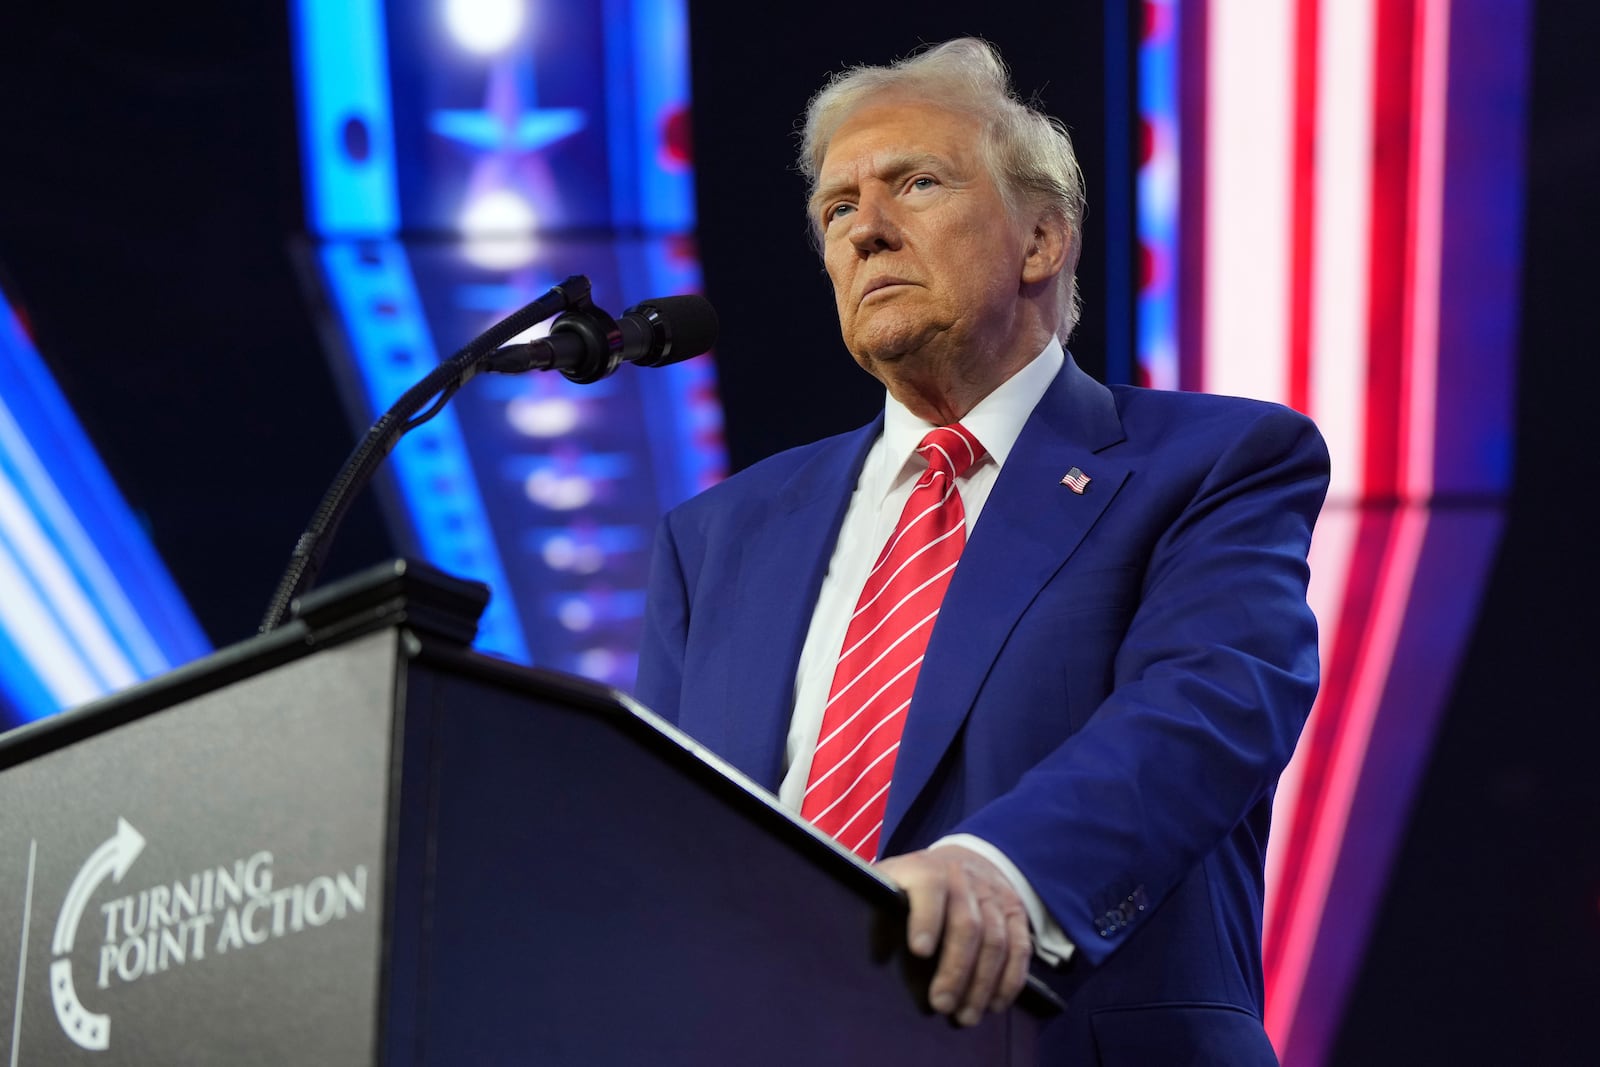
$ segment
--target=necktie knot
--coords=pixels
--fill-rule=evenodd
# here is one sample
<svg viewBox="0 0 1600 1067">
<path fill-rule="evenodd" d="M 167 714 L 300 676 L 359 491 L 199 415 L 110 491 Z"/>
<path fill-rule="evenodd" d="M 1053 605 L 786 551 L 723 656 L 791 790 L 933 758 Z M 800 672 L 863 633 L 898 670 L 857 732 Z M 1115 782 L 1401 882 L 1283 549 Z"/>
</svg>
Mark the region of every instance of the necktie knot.
<svg viewBox="0 0 1600 1067">
<path fill-rule="evenodd" d="M 986 454 L 986 450 L 971 432 L 958 423 L 939 427 L 927 432 L 917 450 L 927 461 L 931 470 L 942 472 L 953 478 L 959 478 Z"/>
</svg>

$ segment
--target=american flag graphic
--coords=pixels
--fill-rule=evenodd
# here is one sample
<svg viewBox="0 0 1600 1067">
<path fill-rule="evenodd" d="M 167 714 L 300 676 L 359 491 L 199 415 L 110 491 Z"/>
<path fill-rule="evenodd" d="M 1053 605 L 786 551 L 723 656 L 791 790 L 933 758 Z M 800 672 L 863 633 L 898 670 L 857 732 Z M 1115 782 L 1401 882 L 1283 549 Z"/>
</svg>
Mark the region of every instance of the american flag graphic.
<svg viewBox="0 0 1600 1067">
<path fill-rule="evenodd" d="M 1060 484 L 1067 486 L 1080 496 L 1084 493 L 1091 478 L 1075 465 L 1062 477 Z"/>
<path fill-rule="evenodd" d="M 1323 682 L 1300 744 L 1276 791 L 1267 857 L 1263 928 L 1264 1023 L 1285 1067 L 1320 1067 L 1327 1061 L 1395 855 L 1494 553 L 1511 469 L 1519 247 L 1512 222 L 1490 233 L 1483 221 L 1521 218 L 1523 129 L 1533 5 L 1523 0 L 1472 3 L 1461 0 L 1146 0 L 1140 46 L 1140 287 L 1138 384 L 1247 396 L 1286 404 L 1315 418 L 1331 450 L 1332 484 L 1311 548 L 1309 601 L 1318 619 Z M 1440 494 L 1471 494 L 1482 506 L 1433 508 Z"/>
</svg>

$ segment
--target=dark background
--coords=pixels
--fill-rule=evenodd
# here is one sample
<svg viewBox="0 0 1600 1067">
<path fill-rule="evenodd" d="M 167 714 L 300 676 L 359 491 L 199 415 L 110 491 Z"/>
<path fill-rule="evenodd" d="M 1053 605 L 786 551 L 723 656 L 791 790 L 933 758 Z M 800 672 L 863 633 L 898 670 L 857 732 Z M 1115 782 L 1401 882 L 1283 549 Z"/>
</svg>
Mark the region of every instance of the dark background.
<svg viewBox="0 0 1600 1067">
<path fill-rule="evenodd" d="M 86 5 L 11 5 L 0 17 L 0 282 L 22 309 L 53 373 L 214 643 L 249 635 L 298 532 L 353 441 L 287 251 L 302 222 L 286 5 L 275 0 L 180 1 L 84 13 Z M 1593 61 L 1600 20 L 1590 5 L 1547 2 L 1537 8 L 1529 132 L 1515 477 L 1505 538 L 1337 1045 L 1334 1063 L 1586 1064 L 1600 1062 L 1600 771 L 1600 703 L 1593 677 L 1596 538 L 1589 522 L 1597 477 L 1594 419 L 1600 146 L 1600 87 Z M 1105 86 L 1101 5 L 1041 15 L 1047 5 L 990 4 L 978 15 L 949 0 L 905 10 L 858 3 L 782 10 L 722 0 L 691 4 L 697 177 L 706 286 L 723 319 L 719 371 L 733 465 L 865 420 L 881 400 L 877 387 L 854 368 L 838 339 L 827 284 L 806 240 L 792 129 L 810 91 L 843 61 L 884 61 L 924 41 L 977 32 L 999 44 L 1020 85 L 1073 125 L 1092 201 L 1081 277 L 1088 310 L 1072 349 L 1091 370 L 1104 367 L 1107 342 Z M 348 520 L 329 573 L 361 567 L 393 552 L 371 498 Z"/>
</svg>

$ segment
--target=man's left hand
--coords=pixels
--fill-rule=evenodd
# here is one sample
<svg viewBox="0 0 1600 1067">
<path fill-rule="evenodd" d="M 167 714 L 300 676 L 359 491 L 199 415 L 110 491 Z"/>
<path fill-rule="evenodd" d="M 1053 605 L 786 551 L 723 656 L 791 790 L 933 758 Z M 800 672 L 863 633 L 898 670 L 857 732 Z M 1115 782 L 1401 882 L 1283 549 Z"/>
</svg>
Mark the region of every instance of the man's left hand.
<svg viewBox="0 0 1600 1067">
<path fill-rule="evenodd" d="M 879 860 L 876 868 L 904 889 L 909 897 L 908 944 L 915 955 L 931 958 L 938 951 L 938 965 L 928 993 L 932 1007 L 965 1027 L 978 1024 L 984 1011 L 1004 1011 L 1024 987 L 1033 947 L 1025 905 L 1001 870 L 979 854 L 957 844 Z"/>
</svg>

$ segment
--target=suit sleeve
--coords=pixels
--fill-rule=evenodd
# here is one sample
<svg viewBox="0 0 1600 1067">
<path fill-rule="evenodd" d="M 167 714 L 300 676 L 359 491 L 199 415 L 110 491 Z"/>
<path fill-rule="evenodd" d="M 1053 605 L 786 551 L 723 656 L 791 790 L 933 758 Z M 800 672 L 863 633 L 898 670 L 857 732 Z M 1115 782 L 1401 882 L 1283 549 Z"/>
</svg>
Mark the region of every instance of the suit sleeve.
<svg viewBox="0 0 1600 1067">
<path fill-rule="evenodd" d="M 1071 940 L 1095 964 L 1110 954 L 1218 844 L 1241 828 L 1253 808 L 1260 813 L 1295 745 L 1318 686 L 1316 625 L 1306 602 L 1309 536 L 1327 488 L 1328 452 L 1310 421 L 1284 409 L 1268 408 L 1232 439 L 1152 543 L 1138 604 L 1115 658 L 1111 691 L 1084 725 L 1004 793 L 954 828 L 993 843 L 1022 871 Z M 1051 714 L 1035 707 L 1018 714 Z"/>
<path fill-rule="evenodd" d="M 687 585 L 672 528 L 673 515 L 668 514 L 657 528 L 649 574 L 646 613 L 635 694 L 640 701 L 667 720 L 677 723 L 683 680 L 684 659 L 689 621 L 689 601 Z"/>
</svg>

